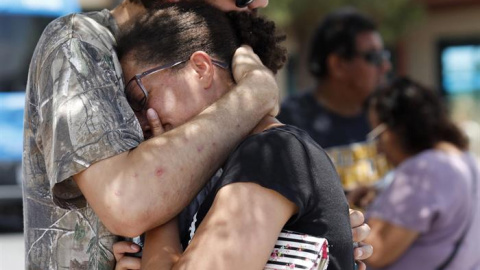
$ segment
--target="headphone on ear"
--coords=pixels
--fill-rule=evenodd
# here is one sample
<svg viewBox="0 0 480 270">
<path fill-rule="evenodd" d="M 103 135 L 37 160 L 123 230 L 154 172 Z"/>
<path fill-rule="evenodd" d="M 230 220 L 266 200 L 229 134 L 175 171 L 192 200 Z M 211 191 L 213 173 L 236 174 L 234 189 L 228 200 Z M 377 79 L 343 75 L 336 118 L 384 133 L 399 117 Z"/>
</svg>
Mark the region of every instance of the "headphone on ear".
<svg viewBox="0 0 480 270">
<path fill-rule="evenodd" d="M 236 0 L 236 6 L 239 8 L 243 8 L 247 6 L 253 2 L 255 0 Z"/>
</svg>

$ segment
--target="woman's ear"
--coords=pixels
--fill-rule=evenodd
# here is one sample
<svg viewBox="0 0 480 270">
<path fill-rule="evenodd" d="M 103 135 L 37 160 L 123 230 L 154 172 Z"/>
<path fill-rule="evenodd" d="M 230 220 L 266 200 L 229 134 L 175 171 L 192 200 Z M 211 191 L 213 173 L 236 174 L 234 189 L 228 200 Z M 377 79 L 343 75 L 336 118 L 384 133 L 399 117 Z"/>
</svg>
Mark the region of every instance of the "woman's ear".
<svg viewBox="0 0 480 270">
<path fill-rule="evenodd" d="M 327 62 L 328 68 L 330 74 L 337 79 L 341 79 L 343 76 L 345 71 L 344 69 L 343 60 L 339 55 L 332 53 L 334 54 L 330 54 L 327 58 Z"/>
<path fill-rule="evenodd" d="M 213 83 L 214 73 L 215 72 L 211 57 L 206 53 L 202 51 L 197 51 L 192 54 L 190 58 L 190 62 L 197 78 L 205 90 L 211 87 Z"/>
</svg>

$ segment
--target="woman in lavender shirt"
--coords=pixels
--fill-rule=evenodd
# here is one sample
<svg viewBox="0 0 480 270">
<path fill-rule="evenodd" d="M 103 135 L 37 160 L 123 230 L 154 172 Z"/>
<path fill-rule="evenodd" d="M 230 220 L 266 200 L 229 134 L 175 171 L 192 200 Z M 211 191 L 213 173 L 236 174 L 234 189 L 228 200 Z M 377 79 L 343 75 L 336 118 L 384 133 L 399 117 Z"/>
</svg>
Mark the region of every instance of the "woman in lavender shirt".
<svg viewBox="0 0 480 270">
<path fill-rule="evenodd" d="M 366 242 L 374 246 L 374 255 L 366 261 L 371 268 L 384 269 L 419 269 L 423 270 L 444 269 L 467 270 L 480 269 L 480 213 L 478 183 L 479 170 L 475 158 L 467 152 L 468 142 L 465 136 L 449 119 L 442 101 L 435 91 L 429 90 L 406 78 L 394 80 L 391 86 L 374 93 L 369 102 L 369 118 L 374 129 L 371 134 L 378 139 L 379 148 L 384 152 L 391 163 L 396 167 L 391 184 L 380 193 L 367 211 L 368 222 L 372 230 Z"/>
</svg>

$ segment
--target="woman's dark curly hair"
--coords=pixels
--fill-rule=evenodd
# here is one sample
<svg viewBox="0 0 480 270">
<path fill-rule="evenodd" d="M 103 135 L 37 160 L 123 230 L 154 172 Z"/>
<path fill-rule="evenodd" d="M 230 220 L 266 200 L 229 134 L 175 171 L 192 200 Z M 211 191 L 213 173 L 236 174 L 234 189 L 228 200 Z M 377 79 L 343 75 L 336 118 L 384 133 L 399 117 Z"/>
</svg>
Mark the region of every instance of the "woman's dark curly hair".
<svg viewBox="0 0 480 270">
<path fill-rule="evenodd" d="M 468 148 L 468 139 L 454 123 L 449 118 L 445 105 L 437 92 L 426 88 L 407 78 L 397 78 L 386 88 L 380 89 L 373 93 L 368 102 L 369 108 L 373 109 L 377 116 L 380 123 L 386 124 L 398 137 L 407 153 L 412 154 L 416 154 L 424 150 L 431 149 L 438 143 L 442 141 L 448 141 L 464 151 Z"/>
<path fill-rule="evenodd" d="M 117 50 L 120 58 L 125 55 L 132 53 L 135 60 L 140 64 L 163 64 L 187 59 L 196 51 L 204 51 L 221 61 L 230 63 L 236 49 L 243 44 L 250 45 L 266 67 L 275 73 L 281 68 L 286 60 L 286 50 L 279 44 L 286 39 L 284 35 L 277 35 L 274 23 L 261 17 L 244 12 L 233 12 L 225 13 L 214 7 L 201 1 L 190 1 L 161 5 L 155 10 L 150 10 L 125 31 L 119 38 Z"/>
</svg>

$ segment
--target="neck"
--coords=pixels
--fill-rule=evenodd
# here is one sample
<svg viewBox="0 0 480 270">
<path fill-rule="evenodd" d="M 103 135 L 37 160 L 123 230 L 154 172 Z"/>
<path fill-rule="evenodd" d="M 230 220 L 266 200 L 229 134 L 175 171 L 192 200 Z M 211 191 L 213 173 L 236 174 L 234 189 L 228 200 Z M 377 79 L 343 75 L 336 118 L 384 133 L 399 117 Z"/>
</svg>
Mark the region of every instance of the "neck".
<svg viewBox="0 0 480 270">
<path fill-rule="evenodd" d="M 112 15 L 116 21 L 119 27 L 123 26 L 140 15 L 145 12 L 145 8 L 140 4 L 136 4 L 131 2 L 127 0 L 124 0 L 121 4 L 114 8 L 111 12 Z"/>
<path fill-rule="evenodd" d="M 458 147 L 453 144 L 449 142 L 443 141 L 441 141 L 436 144 L 435 144 L 434 148 L 441 151 L 452 154 L 461 154 L 462 152 Z"/>
<path fill-rule="evenodd" d="M 274 127 L 284 125 L 281 123 L 274 117 L 267 115 L 262 119 L 252 131 L 251 134 L 255 134 L 263 132 L 263 131 Z"/>
<path fill-rule="evenodd" d="M 363 102 L 356 100 L 354 96 L 350 95 L 346 85 L 341 83 L 337 83 L 327 80 L 323 80 L 318 83 L 315 93 L 316 100 L 324 107 L 330 111 L 346 117 L 351 117 L 359 115 L 363 110 Z"/>
</svg>

